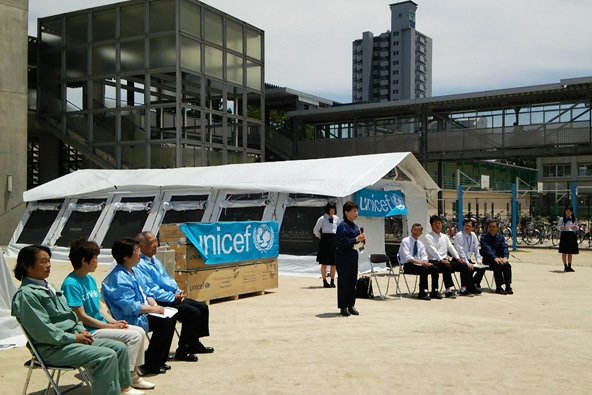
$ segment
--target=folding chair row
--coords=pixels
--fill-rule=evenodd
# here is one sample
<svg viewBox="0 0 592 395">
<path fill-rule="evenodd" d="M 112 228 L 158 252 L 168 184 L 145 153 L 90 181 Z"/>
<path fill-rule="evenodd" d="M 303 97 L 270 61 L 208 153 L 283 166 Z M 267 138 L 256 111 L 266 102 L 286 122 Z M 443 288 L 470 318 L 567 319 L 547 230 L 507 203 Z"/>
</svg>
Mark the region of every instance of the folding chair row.
<svg viewBox="0 0 592 395">
<path fill-rule="evenodd" d="M 400 298 L 402 298 L 402 293 L 399 280 L 402 275 L 409 295 L 411 295 L 415 292 L 417 285 L 417 276 L 415 276 L 415 283 L 413 293 L 411 292 L 403 269 L 403 265 L 399 262 L 399 258 L 397 255 L 397 264 L 398 268 L 393 267 L 390 258 L 385 254 L 369 254 L 369 259 L 371 274 L 374 279 L 381 298 L 385 300 L 385 295 L 388 295 L 391 277 L 394 278 L 396 285 L 396 291 Z M 386 274 L 388 278 L 386 291 L 384 295 L 383 294 L 378 279 L 378 272 L 377 270 L 381 264 L 385 264 Z"/>
</svg>

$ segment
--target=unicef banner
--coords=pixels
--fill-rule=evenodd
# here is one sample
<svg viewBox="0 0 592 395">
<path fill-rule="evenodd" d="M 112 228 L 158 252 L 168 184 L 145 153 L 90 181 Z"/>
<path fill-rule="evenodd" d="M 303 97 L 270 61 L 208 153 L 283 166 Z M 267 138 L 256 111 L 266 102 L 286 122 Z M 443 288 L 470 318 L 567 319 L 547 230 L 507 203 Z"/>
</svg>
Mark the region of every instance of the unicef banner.
<svg viewBox="0 0 592 395">
<path fill-rule="evenodd" d="M 362 189 L 356 193 L 356 202 L 358 206 L 358 212 L 360 216 L 379 217 L 384 217 L 398 215 L 407 215 L 407 208 L 405 205 L 404 197 L 401 191 L 382 191 L 366 189 Z"/>
<path fill-rule="evenodd" d="M 277 257 L 279 253 L 279 239 L 277 222 L 270 221 L 266 222 L 228 222 L 206 223 L 183 223 L 178 226 L 201 254 L 206 264 L 215 264 Z"/>
</svg>

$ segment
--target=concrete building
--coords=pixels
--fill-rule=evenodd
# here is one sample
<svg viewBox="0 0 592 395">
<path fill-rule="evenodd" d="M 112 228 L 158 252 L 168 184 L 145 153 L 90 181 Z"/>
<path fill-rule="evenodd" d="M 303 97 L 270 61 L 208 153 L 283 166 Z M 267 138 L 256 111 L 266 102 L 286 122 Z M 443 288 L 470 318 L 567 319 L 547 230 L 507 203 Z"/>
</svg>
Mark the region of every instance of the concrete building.
<svg viewBox="0 0 592 395">
<path fill-rule="evenodd" d="M 2 36 L 0 43 L 0 118 L 0 222 L 0 242 L 8 241 L 26 206 L 22 202 L 22 194 L 27 188 L 26 180 L 27 168 L 27 30 L 28 0 L 14 0 L 6 1 L 0 0 L 0 29 Z"/>
<path fill-rule="evenodd" d="M 391 16 L 391 30 L 376 36 L 369 32 L 364 32 L 362 38 L 353 42 L 353 69 L 352 102 L 379 102 L 431 97 L 432 93 L 432 39 L 416 30 L 416 11 L 418 6 L 413 0 L 390 4 Z"/>
</svg>

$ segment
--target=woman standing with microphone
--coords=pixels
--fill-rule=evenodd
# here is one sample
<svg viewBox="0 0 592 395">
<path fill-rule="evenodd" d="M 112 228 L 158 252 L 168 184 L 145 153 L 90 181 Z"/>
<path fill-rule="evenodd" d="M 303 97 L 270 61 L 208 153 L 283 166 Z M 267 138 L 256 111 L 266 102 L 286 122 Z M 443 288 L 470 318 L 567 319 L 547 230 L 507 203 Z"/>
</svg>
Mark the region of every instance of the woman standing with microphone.
<svg viewBox="0 0 592 395">
<path fill-rule="evenodd" d="M 354 308 L 356 297 L 356 284 L 358 273 L 358 249 L 365 243 L 366 238 L 362 231 L 354 222 L 358 217 L 358 207 L 355 202 L 349 201 L 343 205 L 344 221 L 337 226 L 335 245 L 336 243 L 335 255 L 336 267 L 338 275 L 337 293 L 338 299 L 338 307 L 342 316 L 359 315 L 359 312 Z"/>
</svg>

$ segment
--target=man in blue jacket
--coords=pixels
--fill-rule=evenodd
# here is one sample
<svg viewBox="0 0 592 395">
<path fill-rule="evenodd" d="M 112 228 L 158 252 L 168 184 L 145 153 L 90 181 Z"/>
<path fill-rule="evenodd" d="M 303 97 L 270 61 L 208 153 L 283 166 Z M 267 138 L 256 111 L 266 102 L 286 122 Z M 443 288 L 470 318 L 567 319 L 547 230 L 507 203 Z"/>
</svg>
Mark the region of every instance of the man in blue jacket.
<svg viewBox="0 0 592 395">
<path fill-rule="evenodd" d="M 139 244 L 141 249 L 141 258 L 136 268 L 139 280 L 147 289 L 159 305 L 173 307 L 179 311 L 174 317 L 182 323 L 182 327 L 176 352 L 175 359 L 185 361 L 197 361 L 198 357 L 194 354 L 215 352 L 213 348 L 203 345 L 200 341 L 201 337 L 209 336 L 209 309 L 206 304 L 186 297 L 184 291 L 179 288 L 177 283 L 166 271 L 163 265 L 155 256 L 158 246 L 158 241 L 152 232 L 142 232 L 136 236 L 136 240 Z"/>
<path fill-rule="evenodd" d="M 493 271 L 496 285 L 495 293 L 504 295 L 509 294 L 513 294 L 513 290 L 511 286 L 512 280 L 512 274 L 510 262 L 508 261 L 509 253 L 508 246 L 502 234 L 498 233 L 499 225 L 496 220 L 489 220 L 487 227 L 488 232 L 481 235 L 480 241 L 483 259 L 483 263 L 491 267 Z M 505 284 L 505 289 L 501 286 Z"/>
</svg>

